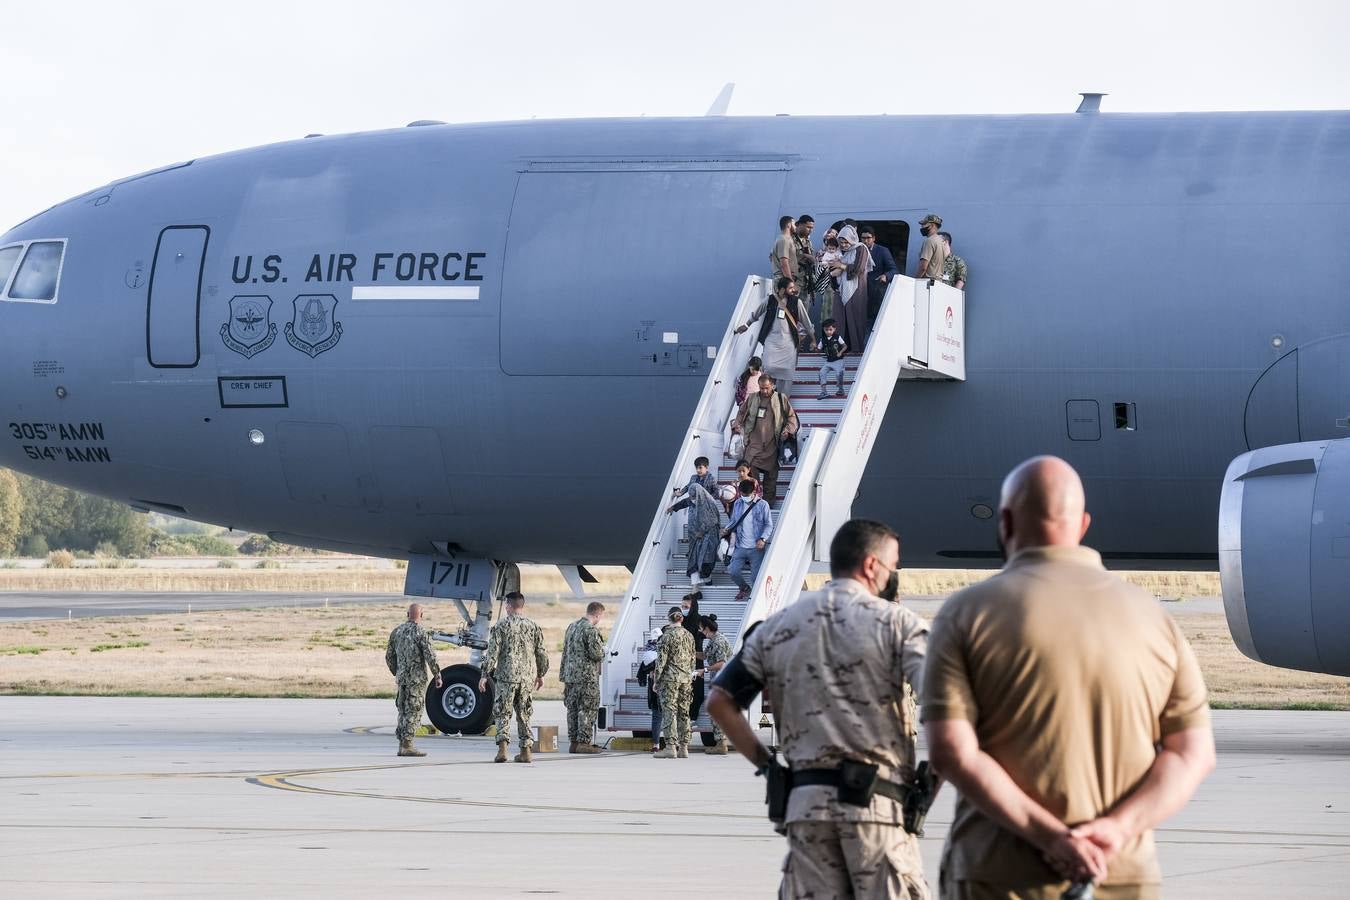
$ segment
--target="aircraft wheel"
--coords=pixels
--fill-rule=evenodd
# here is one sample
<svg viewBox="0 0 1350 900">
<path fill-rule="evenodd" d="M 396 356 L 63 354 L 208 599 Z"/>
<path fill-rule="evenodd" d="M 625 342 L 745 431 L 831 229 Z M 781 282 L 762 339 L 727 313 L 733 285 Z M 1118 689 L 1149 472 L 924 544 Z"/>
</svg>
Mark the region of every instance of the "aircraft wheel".
<svg viewBox="0 0 1350 900">
<path fill-rule="evenodd" d="M 494 686 L 490 680 L 487 692 L 480 692 L 477 685 L 482 675 L 477 667 L 465 664 L 455 664 L 441 671 L 442 687 L 437 689 L 433 683 L 428 686 L 426 696 L 426 712 L 433 725 L 442 733 L 474 735 L 483 733 L 488 726 L 494 697 Z"/>
</svg>

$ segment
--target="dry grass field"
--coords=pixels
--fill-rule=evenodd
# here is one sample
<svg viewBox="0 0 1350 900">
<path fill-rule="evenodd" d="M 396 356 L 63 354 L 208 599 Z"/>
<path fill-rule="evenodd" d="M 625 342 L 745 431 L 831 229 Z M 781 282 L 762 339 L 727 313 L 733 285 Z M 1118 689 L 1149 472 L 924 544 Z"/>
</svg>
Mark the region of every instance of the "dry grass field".
<svg viewBox="0 0 1350 900">
<path fill-rule="evenodd" d="M 388 632 L 403 620 L 407 605 L 396 597 L 387 605 L 252 609 L 183 614 L 9 623 L 0 625 L 0 693 L 296 697 L 392 697 L 392 682 L 383 660 Z M 585 610 L 581 601 L 547 601 L 530 604 L 529 613 L 544 628 L 555 672 L 564 629 Z M 450 632 L 458 629 L 461 621 L 452 603 L 430 603 L 424 623 Z M 468 650 L 446 646 L 437 648 L 442 665 L 468 660 Z M 541 697 L 560 699 L 561 686 L 550 678 Z"/>
<path fill-rule="evenodd" d="M 0 568 L 0 592 L 67 591 L 259 592 L 402 593 L 405 571 L 370 567 L 363 558 L 336 558 L 327 566 L 315 569 L 298 561 L 278 561 L 279 569 L 243 568 L 254 561 L 238 561 L 240 568 L 170 568 L 138 563 L 135 568 Z M 1218 573 L 1164 572 L 1121 572 L 1121 576 L 1161 597 L 1214 596 L 1219 593 Z M 988 577 L 992 570 L 944 570 L 908 569 L 901 572 L 901 594 L 912 596 L 942 596 Z M 522 590 L 529 596 L 571 593 L 554 566 L 521 566 Z M 591 567 L 600 582 L 592 588 L 603 595 L 619 595 L 628 588 L 628 572 L 621 567 Z M 813 588 L 826 580 L 826 576 L 808 576 L 808 584 Z"/>
<path fill-rule="evenodd" d="M 49 694 L 325 697 L 392 697 L 392 684 L 382 661 L 387 633 L 404 618 L 404 600 L 392 595 L 388 604 L 310 608 L 270 608 L 185 614 L 0 623 L 0 693 Z M 1183 602 L 1172 610 L 1196 649 L 1216 706 L 1234 707 L 1350 709 L 1350 679 L 1279 670 L 1246 659 L 1232 646 L 1222 614 L 1187 612 Z M 582 602 L 547 590 L 562 585 L 560 577 L 531 572 L 529 614 L 543 626 L 556 665 L 564 628 L 583 612 Z M 1167 573 L 1133 573 L 1130 577 L 1166 599 L 1217 593 L 1214 576 Z M 907 572 L 906 595 L 941 595 L 986 573 Z M 452 604 L 436 602 L 428 607 L 427 624 L 453 632 L 460 624 Z M 225 590 L 204 585 L 198 576 L 238 578 L 241 572 L 169 573 L 185 580 L 182 590 Z M 342 578 L 318 590 L 374 590 L 353 579 L 382 573 L 317 573 Z M 467 651 L 446 646 L 438 651 L 443 664 L 467 660 Z M 540 697 L 554 700 L 560 696 L 560 684 L 550 677 Z M 258 575 L 311 575 L 272 571 Z"/>
</svg>

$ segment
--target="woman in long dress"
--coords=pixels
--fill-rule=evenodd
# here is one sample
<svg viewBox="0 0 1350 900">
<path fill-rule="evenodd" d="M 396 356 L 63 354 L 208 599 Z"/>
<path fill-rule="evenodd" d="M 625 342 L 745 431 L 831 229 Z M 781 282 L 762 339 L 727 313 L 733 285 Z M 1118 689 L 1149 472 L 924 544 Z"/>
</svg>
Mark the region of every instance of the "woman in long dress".
<svg viewBox="0 0 1350 900">
<path fill-rule="evenodd" d="M 856 229 L 850 225 L 840 230 L 838 237 L 843 266 L 835 269 L 840 285 L 840 301 L 843 308 L 835 310 L 835 319 L 842 324 L 842 335 L 850 352 L 862 353 L 870 333 L 868 322 L 868 274 L 872 268 L 871 257 L 867 247 L 860 242 Z"/>
<path fill-rule="evenodd" d="M 681 501 L 673 506 L 672 510 L 687 506 L 689 510 L 686 532 L 689 542 L 687 564 L 687 573 L 696 596 L 701 597 L 701 584 L 710 581 L 718 556 L 717 552 L 722 524 L 722 506 L 702 485 L 692 484 Z"/>
</svg>

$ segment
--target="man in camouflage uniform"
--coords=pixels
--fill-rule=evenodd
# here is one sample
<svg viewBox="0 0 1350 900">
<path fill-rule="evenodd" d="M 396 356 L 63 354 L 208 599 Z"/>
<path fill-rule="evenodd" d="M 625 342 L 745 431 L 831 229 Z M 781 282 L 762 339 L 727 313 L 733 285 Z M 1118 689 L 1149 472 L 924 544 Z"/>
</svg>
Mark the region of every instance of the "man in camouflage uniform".
<svg viewBox="0 0 1350 900">
<path fill-rule="evenodd" d="M 560 664 L 560 677 L 564 685 L 564 701 L 567 712 L 567 725 L 570 753 L 599 753 L 603 750 L 593 744 L 593 735 L 600 703 L 599 676 L 600 664 L 604 657 L 604 641 L 598 629 L 599 620 L 606 607 L 600 602 L 591 602 L 587 607 L 585 615 L 569 625 L 565 633 Z"/>
<path fill-rule="evenodd" d="M 732 657 L 731 645 L 726 636 L 720 633 L 718 623 L 715 615 L 704 616 L 700 624 L 705 638 L 703 650 L 705 668 L 704 672 L 705 680 L 710 683 Z M 728 749 L 725 734 L 715 720 L 713 722 L 714 746 L 707 749 L 705 753 L 715 755 L 727 755 Z"/>
<path fill-rule="evenodd" d="M 942 231 L 939 235 L 944 241 L 948 251 L 948 256 L 944 265 L 943 280 L 960 290 L 964 290 L 968 276 L 968 267 L 963 258 L 953 253 L 951 249 L 952 240 L 951 233 Z"/>
<path fill-rule="evenodd" d="M 386 662 L 388 669 L 396 678 L 396 705 L 398 712 L 396 735 L 399 741 L 398 756 L 422 757 L 427 754 L 413 746 L 412 739 L 421 723 L 429 672 L 437 688 L 442 686 L 440 667 L 428 635 L 421 625 L 423 609 L 419 603 L 412 603 L 408 609 L 406 621 L 391 632 L 387 645 Z"/>
<path fill-rule="evenodd" d="M 814 220 L 810 215 L 804 214 L 797 219 L 794 227 L 793 242 L 797 252 L 797 269 L 796 278 L 800 291 L 800 300 L 807 309 L 811 322 L 819 322 L 818 297 L 809 290 L 816 270 L 815 251 L 810 236 L 814 226 Z"/>
<path fill-rule="evenodd" d="M 514 591 L 506 595 L 507 616 L 492 627 L 487 648 L 483 654 L 479 690 L 486 691 L 488 678 L 494 678 L 495 686 L 492 719 L 496 727 L 497 752 L 494 762 L 506 763 L 510 721 L 513 710 L 516 718 L 521 751 L 513 760 L 519 763 L 532 763 L 532 692 L 542 687 L 543 675 L 548 672 L 549 662 L 540 627 L 522 614 L 525 600 L 522 594 Z"/>
<path fill-rule="evenodd" d="M 695 644 L 691 633 L 682 626 L 684 616 L 681 607 L 675 605 L 668 613 L 669 624 L 664 629 L 658 645 L 658 657 L 651 677 L 661 701 L 663 716 L 663 730 L 667 738 L 667 746 L 653 758 L 687 758 L 690 733 L 689 711 L 692 700 L 692 675 L 695 664 Z"/>
<path fill-rule="evenodd" d="M 709 702 L 710 713 L 742 753 L 763 771 L 773 761 L 742 713 L 762 691 L 770 700 L 795 786 L 788 797 L 785 820 L 788 849 L 780 897 L 929 898 L 917 840 L 903 828 L 903 797 L 914 774 L 916 722 L 905 696 L 906 682 L 920 689 L 928 634 L 927 622 L 894 601 L 898 586 L 899 544 L 895 532 L 880 522 L 852 520 L 839 529 L 830 548 L 832 580 L 819 591 L 803 593 L 799 601 L 762 622 L 718 677 Z M 877 766 L 879 788 L 865 806 L 839 800 L 840 767 L 846 762 Z"/>
</svg>

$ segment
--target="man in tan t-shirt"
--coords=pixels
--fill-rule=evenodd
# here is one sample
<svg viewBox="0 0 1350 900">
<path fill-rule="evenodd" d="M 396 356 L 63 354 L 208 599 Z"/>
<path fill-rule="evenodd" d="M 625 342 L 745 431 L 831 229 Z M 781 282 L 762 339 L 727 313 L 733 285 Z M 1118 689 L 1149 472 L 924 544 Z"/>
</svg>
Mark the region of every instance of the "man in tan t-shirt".
<svg viewBox="0 0 1350 900">
<path fill-rule="evenodd" d="M 1059 898 L 1068 881 L 1095 880 L 1097 900 L 1158 897 L 1161 878 L 1151 829 L 1184 806 L 1215 762 L 1206 691 L 1194 654 L 1177 626 L 1149 594 L 1106 573 L 1097 552 L 1079 545 L 1089 523 L 1080 479 L 1064 460 L 1040 456 L 1018 466 L 1003 483 L 998 531 L 1009 560 L 999 574 L 948 599 L 933 624 L 925 672 L 922 715 L 934 766 L 961 794 L 944 850 L 940 884 L 943 899 Z"/>
<path fill-rule="evenodd" d="M 935 214 L 930 213 L 920 220 L 921 233 L 924 237 L 919 256 L 919 260 L 915 275 L 915 279 L 942 279 L 949 250 L 945 242 L 940 236 L 939 230 L 943 220 Z"/>
<path fill-rule="evenodd" d="M 780 232 L 771 249 L 770 258 L 774 282 L 779 277 L 785 277 L 796 281 L 799 264 L 794 236 L 795 232 L 795 222 L 791 216 L 781 216 L 780 221 Z"/>
</svg>

